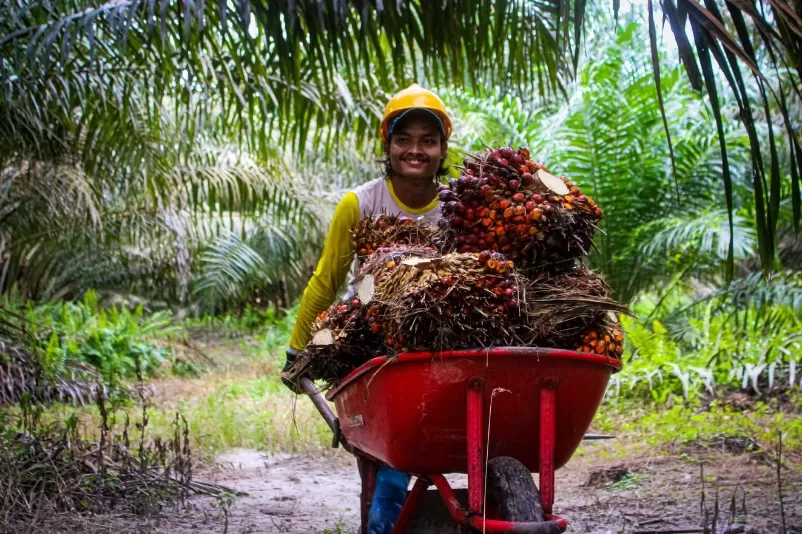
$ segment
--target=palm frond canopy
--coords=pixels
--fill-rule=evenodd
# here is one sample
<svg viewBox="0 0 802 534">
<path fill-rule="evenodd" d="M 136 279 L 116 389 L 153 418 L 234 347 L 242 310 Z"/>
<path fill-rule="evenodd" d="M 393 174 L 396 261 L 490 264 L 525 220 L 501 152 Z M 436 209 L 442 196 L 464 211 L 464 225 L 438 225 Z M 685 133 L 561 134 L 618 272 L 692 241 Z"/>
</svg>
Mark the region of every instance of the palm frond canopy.
<svg viewBox="0 0 802 534">
<path fill-rule="evenodd" d="M 535 93 L 544 99 L 558 95 L 576 68 L 588 4 L 583 0 L 494 1 L 482 0 L 332 2 L 248 0 L 191 1 L 119 0 L 106 2 L 38 0 L 10 5 L 0 23 L 0 167 L 33 160 L 73 163 L 95 179 L 124 188 L 133 175 L 154 204 L 164 204 L 169 183 L 164 174 L 144 175 L 145 166 L 171 168 L 184 154 L 164 148 L 174 141 L 158 135 L 167 113 L 182 136 L 178 146 L 189 147 L 197 136 L 207 135 L 237 142 L 263 162 L 289 141 L 300 154 L 307 141 L 331 146 L 344 134 L 372 140 L 386 94 L 411 81 L 444 82 L 477 89 L 493 87 L 527 96 Z M 751 147 L 751 173 L 755 204 L 754 215 L 763 269 L 769 271 L 774 262 L 782 195 L 790 191 L 794 225 L 799 229 L 802 162 L 798 118 L 790 109 L 799 102 L 802 59 L 802 6 L 785 0 L 731 1 L 661 0 L 662 16 L 672 33 L 691 86 L 707 92 L 721 154 L 722 189 L 731 229 L 734 224 L 734 181 L 721 98 L 732 92 Z M 650 0 L 648 12 L 654 81 L 660 89 L 655 8 Z M 656 91 L 670 152 L 674 154 L 662 91 Z M 756 123 L 768 124 L 767 141 L 763 142 Z M 789 160 L 789 176 L 782 176 L 781 158 Z M 213 205 L 220 191 L 216 188 L 207 191 Z M 770 83 L 776 69 L 784 83 Z M 729 249 L 729 265 L 733 265 L 734 249 Z"/>
</svg>

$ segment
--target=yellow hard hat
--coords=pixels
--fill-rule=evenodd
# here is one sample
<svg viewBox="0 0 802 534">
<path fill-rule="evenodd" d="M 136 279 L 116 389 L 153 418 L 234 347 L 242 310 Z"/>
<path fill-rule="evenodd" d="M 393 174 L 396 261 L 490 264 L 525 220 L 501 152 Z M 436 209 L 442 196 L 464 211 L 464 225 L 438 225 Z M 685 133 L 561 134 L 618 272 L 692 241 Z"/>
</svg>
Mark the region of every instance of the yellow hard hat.
<svg viewBox="0 0 802 534">
<path fill-rule="evenodd" d="M 390 122 L 404 112 L 413 109 L 424 109 L 429 111 L 439 118 L 442 123 L 443 131 L 446 139 L 450 138 L 452 126 L 446 107 L 440 98 L 432 92 L 421 87 L 417 84 L 413 84 L 398 92 L 390 99 L 385 107 L 380 129 L 382 140 L 387 141 Z"/>
</svg>

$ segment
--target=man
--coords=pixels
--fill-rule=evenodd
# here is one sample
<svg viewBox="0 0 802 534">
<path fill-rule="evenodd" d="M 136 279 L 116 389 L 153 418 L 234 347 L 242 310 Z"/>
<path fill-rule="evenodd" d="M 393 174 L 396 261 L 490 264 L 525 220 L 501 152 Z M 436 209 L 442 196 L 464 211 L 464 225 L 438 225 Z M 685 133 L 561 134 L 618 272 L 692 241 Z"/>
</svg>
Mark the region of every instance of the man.
<svg viewBox="0 0 802 534">
<path fill-rule="evenodd" d="M 380 130 L 385 152 L 385 176 L 375 179 L 346 194 L 337 207 L 332 219 L 322 255 L 315 271 L 303 295 L 299 313 L 291 339 L 284 371 L 288 370 L 297 355 L 310 340 L 312 324 L 318 314 L 328 308 L 336 300 L 336 291 L 345 283 L 350 267 L 353 277 L 359 269 L 351 239 L 351 230 L 355 229 L 362 218 L 381 213 L 419 218 L 434 222 L 441 217 L 437 191 L 437 176 L 444 173 L 444 163 L 451 131 L 451 122 L 443 102 L 433 93 L 414 84 L 392 96 L 385 108 Z M 406 475 L 383 466 L 377 475 L 376 495 L 371 510 L 368 529 L 371 534 L 380 534 L 391 531 L 406 493 Z M 285 385 L 297 392 L 297 387 L 285 379 Z M 353 295 L 353 286 L 349 283 L 348 298 Z"/>
</svg>

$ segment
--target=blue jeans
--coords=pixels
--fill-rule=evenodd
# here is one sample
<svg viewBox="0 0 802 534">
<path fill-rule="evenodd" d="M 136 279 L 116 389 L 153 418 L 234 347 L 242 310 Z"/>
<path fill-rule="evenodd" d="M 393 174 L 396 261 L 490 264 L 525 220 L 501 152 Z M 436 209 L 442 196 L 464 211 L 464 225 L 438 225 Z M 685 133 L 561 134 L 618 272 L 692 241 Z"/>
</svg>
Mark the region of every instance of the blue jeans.
<svg viewBox="0 0 802 534">
<path fill-rule="evenodd" d="M 386 466 L 382 466 L 378 470 L 376 477 L 376 484 L 368 520 L 368 534 L 390 534 L 403 506 L 407 496 L 408 475 Z"/>
</svg>

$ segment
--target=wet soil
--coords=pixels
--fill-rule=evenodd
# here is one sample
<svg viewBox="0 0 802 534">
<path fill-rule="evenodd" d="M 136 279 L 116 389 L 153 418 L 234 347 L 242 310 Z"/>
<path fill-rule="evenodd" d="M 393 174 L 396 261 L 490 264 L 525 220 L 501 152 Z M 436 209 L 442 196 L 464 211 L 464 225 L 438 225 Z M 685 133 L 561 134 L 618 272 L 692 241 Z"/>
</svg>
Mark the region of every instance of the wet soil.
<svg viewBox="0 0 802 534">
<path fill-rule="evenodd" d="M 601 534 L 614 533 L 702 532 L 706 523 L 711 533 L 776 534 L 783 532 L 776 469 L 759 454 L 704 453 L 700 454 L 620 454 L 612 443 L 585 445 L 567 466 L 557 472 L 555 512 L 569 521 L 568 532 Z M 213 499 L 206 497 L 192 498 L 183 509 L 164 511 L 161 516 L 147 521 L 118 519 L 113 532 L 156 532 L 170 534 L 209 532 L 248 534 L 253 533 L 356 533 L 359 526 L 359 480 L 354 459 L 344 452 L 292 455 L 266 456 L 251 450 L 238 450 L 220 457 L 213 468 L 198 474 L 198 478 L 223 485 L 241 493 L 224 513 Z M 793 469 L 783 469 L 781 474 L 786 533 L 802 534 L 802 473 Z M 454 487 L 465 487 L 465 476 L 449 476 Z"/>
</svg>

